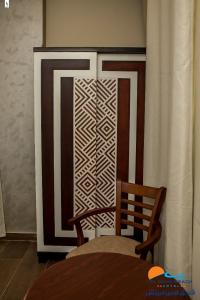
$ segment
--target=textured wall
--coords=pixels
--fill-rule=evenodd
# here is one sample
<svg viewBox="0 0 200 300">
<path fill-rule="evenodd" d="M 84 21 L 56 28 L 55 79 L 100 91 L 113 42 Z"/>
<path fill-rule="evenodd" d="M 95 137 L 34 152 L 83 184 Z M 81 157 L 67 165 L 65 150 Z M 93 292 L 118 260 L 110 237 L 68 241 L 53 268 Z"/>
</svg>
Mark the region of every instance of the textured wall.
<svg viewBox="0 0 200 300">
<path fill-rule="evenodd" d="M 4 207 L 7 231 L 10 232 L 30 232 L 35 231 L 35 192 L 34 169 L 34 161 L 33 100 L 33 46 L 42 46 L 42 0 L 12 0 L 10 9 L 6 9 L 2 6 L 4 1 L 0 1 L 0 167 L 3 190 Z"/>
<path fill-rule="evenodd" d="M 146 6 L 146 0 L 55 0 L 46 0 L 46 46 L 100 46 L 115 47 L 142 46 L 146 46 L 146 32 L 145 28 L 146 22 L 146 14 L 145 10 Z"/>
</svg>

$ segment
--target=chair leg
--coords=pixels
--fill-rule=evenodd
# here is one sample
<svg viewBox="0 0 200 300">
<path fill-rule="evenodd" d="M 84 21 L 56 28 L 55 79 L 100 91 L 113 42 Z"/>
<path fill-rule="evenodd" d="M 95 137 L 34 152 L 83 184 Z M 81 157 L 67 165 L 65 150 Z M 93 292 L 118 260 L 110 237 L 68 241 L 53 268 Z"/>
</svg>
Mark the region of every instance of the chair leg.
<svg viewBox="0 0 200 300">
<path fill-rule="evenodd" d="M 140 257 L 140 259 L 145 260 L 146 260 L 147 255 L 148 253 L 148 251 L 144 251 L 144 253 L 143 251 Z"/>
</svg>

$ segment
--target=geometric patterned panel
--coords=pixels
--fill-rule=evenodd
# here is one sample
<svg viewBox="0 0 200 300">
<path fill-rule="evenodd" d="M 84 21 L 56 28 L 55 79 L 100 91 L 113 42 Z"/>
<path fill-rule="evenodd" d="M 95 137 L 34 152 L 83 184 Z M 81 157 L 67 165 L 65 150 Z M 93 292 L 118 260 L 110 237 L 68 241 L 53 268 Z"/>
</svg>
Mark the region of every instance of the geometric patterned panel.
<svg viewBox="0 0 200 300">
<path fill-rule="evenodd" d="M 116 161 L 117 129 L 117 79 L 99 79 L 97 82 L 97 128 L 96 151 L 96 170 L 97 182 L 96 205 L 97 207 L 112 206 L 115 204 L 116 175 Z M 100 227 L 114 228 L 114 213 L 105 213 L 97 216 L 96 225 Z"/>
<path fill-rule="evenodd" d="M 117 126 L 117 79 L 103 79 L 99 80 L 91 79 L 75 79 L 74 86 L 74 97 L 75 101 L 74 106 L 74 194 L 75 214 L 79 214 L 89 209 L 97 207 L 112 206 L 115 202 L 116 165 Z M 83 229 L 91 229 L 97 227 L 114 228 L 114 213 L 108 214 L 102 214 L 96 217 L 92 217 L 82 221 Z"/>
<path fill-rule="evenodd" d="M 75 79 L 74 86 L 74 131 L 74 206 L 75 208 L 74 215 L 79 214 L 85 211 L 96 207 L 96 86 L 97 84 L 95 79 Z M 82 221 L 83 229 L 91 229 L 95 227 L 95 216 Z"/>
</svg>

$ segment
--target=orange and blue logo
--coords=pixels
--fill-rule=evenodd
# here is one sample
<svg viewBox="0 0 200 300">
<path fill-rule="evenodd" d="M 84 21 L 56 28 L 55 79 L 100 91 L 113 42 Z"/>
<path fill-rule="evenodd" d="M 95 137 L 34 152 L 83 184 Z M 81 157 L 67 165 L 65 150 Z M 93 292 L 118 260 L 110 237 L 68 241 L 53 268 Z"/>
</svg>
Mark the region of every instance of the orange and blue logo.
<svg viewBox="0 0 200 300">
<path fill-rule="evenodd" d="M 149 280 L 151 280 L 157 277 L 162 275 L 166 278 L 172 279 L 176 279 L 177 281 L 181 281 L 185 280 L 185 276 L 184 273 L 180 273 L 176 275 L 171 275 L 167 272 L 165 272 L 165 271 L 162 267 L 158 266 L 153 266 L 155 267 L 150 268 L 148 272 L 148 276 Z"/>
<path fill-rule="evenodd" d="M 185 279 L 185 275 L 184 273 L 180 273 L 176 275 L 171 275 L 167 272 L 162 267 L 158 266 L 154 266 L 149 269 L 148 274 L 149 283 L 156 283 L 156 287 L 150 289 L 146 292 L 146 296 L 155 296 L 153 297 L 162 296 L 185 296 L 186 294 L 190 295 L 194 295 L 195 293 L 194 289 L 191 289 L 191 280 L 187 280 Z M 175 289 L 180 287 L 181 286 L 185 289 Z M 161 278 L 157 277 L 161 276 Z M 167 280 L 165 279 L 163 278 L 167 278 Z M 175 279 L 176 281 L 173 280 Z"/>
</svg>

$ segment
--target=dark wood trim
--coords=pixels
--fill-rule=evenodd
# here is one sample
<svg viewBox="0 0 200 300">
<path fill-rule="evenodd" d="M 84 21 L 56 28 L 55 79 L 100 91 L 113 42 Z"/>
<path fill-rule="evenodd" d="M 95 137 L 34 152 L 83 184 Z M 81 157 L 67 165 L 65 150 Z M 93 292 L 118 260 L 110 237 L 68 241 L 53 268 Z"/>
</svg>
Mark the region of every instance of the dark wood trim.
<svg viewBox="0 0 200 300">
<path fill-rule="evenodd" d="M 51 241 L 52 231 L 54 236 L 55 229 L 54 216 L 54 158 L 53 135 L 53 69 L 50 60 L 42 60 L 41 63 L 41 112 L 42 146 L 42 174 L 43 196 L 43 215 L 44 237 L 44 243 L 48 245 L 48 241 Z"/>
<path fill-rule="evenodd" d="M 3 241 L 36 241 L 37 235 L 34 233 L 6 233 L 6 236 L 5 237 L 1 237 L 0 240 Z"/>
<path fill-rule="evenodd" d="M 146 48 L 144 47 L 34 47 L 33 50 L 35 52 L 96 52 L 100 54 L 102 53 L 109 54 L 146 54 Z"/>
<path fill-rule="evenodd" d="M 117 178 L 121 179 L 121 180 L 126 182 L 128 181 L 129 167 L 129 140 L 130 118 L 130 79 L 124 79 L 120 78 L 119 80 L 118 78 L 118 123 L 117 142 L 118 140 L 117 147 Z"/>
<path fill-rule="evenodd" d="M 71 246 L 77 244 L 77 238 L 71 238 L 55 237 L 55 229 L 54 206 L 54 147 L 53 124 L 53 70 L 88 70 L 90 67 L 90 60 L 84 59 L 43 59 L 41 62 L 41 112 L 42 146 L 42 175 L 43 197 L 43 216 L 44 238 L 44 245 L 67 245 Z"/>
<path fill-rule="evenodd" d="M 130 79 L 124 79 L 120 78 L 119 80 L 118 78 L 118 110 L 117 141 L 117 178 L 118 178 L 123 181 L 127 182 L 128 180 L 129 168 L 129 142 L 130 120 Z M 122 208 L 127 209 L 128 205 L 126 203 L 122 203 Z M 126 229 L 128 227 L 124 224 L 123 223 L 122 228 L 122 229 Z M 122 197 L 126 198 L 129 196 L 125 193 Z M 122 214 L 123 219 L 127 219 L 127 216 Z"/>
<path fill-rule="evenodd" d="M 102 61 L 102 71 L 108 71 L 137 72 L 138 76 L 137 85 L 137 110 L 136 133 L 136 157 L 135 178 L 135 184 L 143 184 L 143 170 L 144 148 L 144 126 L 145 104 L 145 65 L 146 65 L 145 61 Z M 143 240 L 143 234 L 140 228 L 134 228 L 134 239 L 141 241 Z M 135 207 L 135 211 L 142 214 L 142 207 Z M 142 202 L 142 197 L 139 196 L 135 196 L 135 201 Z M 136 217 L 134 218 L 135 222 L 141 224 L 142 224 L 142 220 Z M 118 174 L 118 178 L 121 179 L 120 176 L 122 174 Z M 127 159 L 124 157 L 125 161 Z M 127 181 L 126 179 L 123 181 Z M 121 139 L 120 137 L 117 138 Z"/>
<path fill-rule="evenodd" d="M 135 178 L 135 182 L 142 185 L 143 183 L 143 179 L 144 157 L 144 136 L 145 114 L 145 73 L 146 63 L 144 62 L 140 65 L 139 69 L 138 74 L 137 98 L 137 123 L 136 144 L 136 159 Z M 137 227 L 134 231 L 134 238 L 142 243 L 143 239 L 143 235 L 139 228 L 138 230 Z M 142 207 L 135 207 L 135 211 L 141 214 L 143 210 Z M 138 196 L 135 196 L 135 201 L 142 202 L 142 197 Z M 142 223 L 142 221 L 138 218 L 134 218 L 135 222 Z"/>
<path fill-rule="evenodd" d="M 144 125 L 145 103 L 145 62 L 143 61 L 103 61 L 102 64 L 102 70 L 105 71 L 129 71 L 136 72 L 138 73 L 137 88 L 137 120 L 136 139 L 136 161 L 135 182 L 137 184 L 143 184 L 143 169 L 144 147 Z"/>
<path fill-rule="evenodd" d="M 64 260 L 66 256 L 67 252 L 66 253 L 60 252 L 37 252 L 38 259 L 39 263 L 45 263 L 49 260 L 57 261 Z"/>
<path fill-rule="evenodd" d="M 139 72 L 143 71 L 144 68 L 143 65 L 145 66 L 145 62 L 143 61 L 125 61 L 105 60 L 103 61 L 102 62 L 102 70 L 105 71 L 113 71 L 136 72 L 140 73 Z"/>
<path fill-rule="evenodd" d="M 43 9 L 42 7 L 43 11 L 43 44 L 42 42 L 43 48 L 46 47 L 46 0 L 43 0 Z"/>
<path fill-rule="evenodd" d="M 73 141 L 73 92 L 74 78 L 64 77 L 61 80 L 61 204 L 62 210 L 61 208 L 62 218 L 62 229 L 73 230 L 73 226 L 68 225 L 68 219 L 73 218 L 73 209 L 74 187 L 74 172 Z"/>
<path fill-rule="evenodd" d="M 146 62 L 140 62 L 138 66 L 138 70 L 137 91 L 137 123 L 136 144 L 136 164 L 135 179 L 135 183 L 139 184 L 143 184 L 143 174 L 144 154 L 144 135 L 145 115 L 145 74 Z"/>
</svg>

